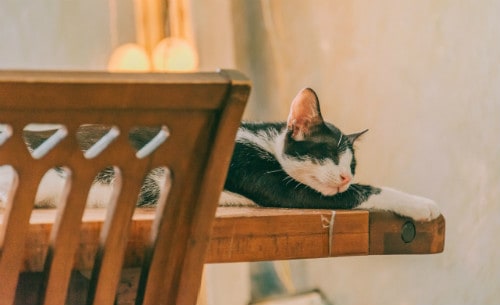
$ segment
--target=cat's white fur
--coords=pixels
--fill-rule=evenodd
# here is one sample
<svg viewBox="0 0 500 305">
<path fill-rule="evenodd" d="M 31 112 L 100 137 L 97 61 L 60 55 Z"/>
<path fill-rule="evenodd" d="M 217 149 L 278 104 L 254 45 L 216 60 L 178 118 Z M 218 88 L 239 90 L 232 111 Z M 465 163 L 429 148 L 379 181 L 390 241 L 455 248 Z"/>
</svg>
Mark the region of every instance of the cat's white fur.
<svg viewBox="0 0 500 305">
<path fill-rule="evenodd" d="M 222 206 L 248 206 L 252 207 L 258 206 L 255 202 L 248 198 L 239 194 L 238 194 L 224 190 L 221 194 L 219 201 L 219 205 Z"/>
<path fill-rule="evenodd" d="M 56 207 L 58 202 L 63 194 L 66 182 L 66 174 L 61 174 L 51 168 L 43 177 L 41 181 L 35 198 L 36 206 L 39 207 L 46 207 L 51 208 Z M 111 198 L 113 187 L 108 184 L 103 184 L 97 183 L 92 185 L 92 186 L 87 199 L 87 206 L 93 208 L 102 207 L 106 207 Z M 0 208 L 4 207 L 7 200 L 7 195 L 11 188 L 14 175 L 12 168 L 5 166 L 0 166 Z"/>
<path fill-rule="evenodd" d="M 347 177 L 350 182 L 352 175 L 350 166 L 353 156 L 350 150 L 344 151 L 339 157 L 339 163 L 335 164 L 332 160 L 326 160 L 321 163 L 315 162 L 311 160 L 298 160 L 283 153 L 285 133 L 276 138 L 275 146 L 276 150 L 276 157 L 286 173 L 299 182 L 307 185 L 326 196 L 331 196 L 347 190 L 350 183 L 342 183 L 342 176 Z"/>
<path fill-rule="evenodd" d="M 435 219 L 441 214 L 438 205 L 433 200 L 426 198 L 406 193 L 387 187 L 383 187 L 380 194 L 371 195 L 368 200 L 360 204 L 356 209 L 374 209 L 390 211 L 400 215 L 410 217 L 415 220 L 420 221 L 429 221 Z"/>
<path fill-rule="evenodd" d="M 257 133 L 244 129 L 239 129 L 237 136 L 237 141 L 242 142 L 247 142 L 257 145 L 266 151 L 276 156 L 281 165 L 286 172 L 297 181 L 307 185 L 326 196 L 333 195 L 346 191 L 351 183 L 340 186 L 341 182 L 340 175 L 347 176 L 352 180 L 352 175 L 350 165 L 353 157 L 350 149 L 341 154 L 338 165 L 331 161 L 327 161 L 321 165 L 308 160 L 299 160 L 287 157 L 283 152 L 284 142 L 286 133 L 276 134 Z M 391 188 L 383 187 L 380 194 L 371 195 L 368 200 L 355 208 L 358 209 L 374 209 L 392 211 L 400 215 L 410 217 L 418 221 L 428 221 L 436 218 L 441 214 L 438 205 L 432 200 L 427 198 L 409 194 Z M 227 192 L 220 197 L 222 205 L 250 205 L 254 204 L 251 200 L 239 195 Z"/>
<path fill-rule="evenodd" d="M 96 208 L 103 207 L 107 207 L 110 201 L 113 194 L 113 188 L 111 184 L 94 183 L 92 186 L 87 199 L 87 207 Z"/>
<path fill-rule="evenodd" d="M 289 157 L 283 153 L 284 143 L 286 135 L 285 131 L 278 135 L 277 134 L 255 133 L 246 129 L 241 128 L 238 132 L 236 141 L 241 142 L 248 142 L 258 146 L 275 156 L 278 160 L 285 172 L 297 181 L 311 187 L 326 196 L 331 196 L 348 189 L 350 183 L 343 183 L 341 176 L 347 177 L 350 182 L 352 175 L 350 166 L 353 156 L 351 151 L 347 150 L 339 156 L 339 164 L 335 164 L 332 160 L 327 160 L 320 164 L 311 160 L 299 160 Z"/>
<path fill-rule="evenodd" d="M 9 192 L 12 187 L 13 182 L 15 178 L 15 174 L 13 169 L 9 166 L 0 166 L 0 207 L 4 207 Z"/>
<path fill-rule="evenodd" d="M 61 174 L 51 168 L 43 177 L 40 183 L 35 200 L 37 207 L 56 207 L 63 194 L 66 182 L 66 179 L 69 179 L 66 174 Z M 89 191 L 87 201 L 87 207 L 94 208 L 106 207 L 110 201 L 112 196 L 113 186 L 109 184 L 94 183 Z"/>
<path fill-rule="evenodd" d="M 273 155 L 275 155 L 277 147 L 277 143 L 278 133 L 276 132 L 266 133 L 262 132 L 256 133 L 244 128 L 240 128 L 237 133 L 236 140 L 238 142 L 247 142 L 260 147 L 264 150 L 268 152 Z M 281 143 L 283 143 L 283 139 L 281 139 Z"/>
<path fill-rule="evenodd" d="M 60 176 L 60 174 L 55 169 L 50 169 L 44 176 L 41 181 L 39 186 L 35 200 L 37 206 L 42 207 L 55 207 L 57 202 L 61 199 L 62 193 L 64 189 L 66 182 L 65 178 Z"/>
</svg>

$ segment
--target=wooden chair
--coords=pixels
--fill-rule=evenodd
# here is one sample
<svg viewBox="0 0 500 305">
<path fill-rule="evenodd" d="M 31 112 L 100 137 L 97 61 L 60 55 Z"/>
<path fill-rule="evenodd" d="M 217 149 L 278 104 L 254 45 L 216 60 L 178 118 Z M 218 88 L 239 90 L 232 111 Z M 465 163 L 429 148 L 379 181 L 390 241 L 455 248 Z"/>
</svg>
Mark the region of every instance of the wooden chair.
<svg viewBox="0 0 500 305">
<path fill-rule="evenodd" d="M 0 148 L 0 161 L 16 168 L 19 183 L 15 197 L 3 215 L 1 235 L 0 278 L 9 285 L 0 286 L 0 304 L 12 304 L 19 274 L 18 296 L 31 290 L 34 283 L 43 282 L 41 295 L 46 304 L 63 304 L 72 270 L 94 270 L 90 284 L 78 280 L 74 272 L 69 304 L 78 304 L 81 291 L 88 291 L 88 304 L 113 304 L 122 268 L 142 268 L 141 281 L 127 284 L 137 288 L 137 304 L 195 304 L 203 263 L 237 262 L 342 256 L 351 255 L 426 254 L 443 252 L 446 222 L 442 216 L 431 222 L 416 222 L 385 212 L 276 209 L 241 207 L 216 207 L 231 153 L 235 134 L 249 91 L 249 82 L 237 72 L 223 71 L 218 73 L 183 75 L 129 75 L 54 73 L 0 73 L 0 123 L 11 125 L 14 134 Z M 96 158 L 88 160 L 83 157 L 74 138 L 68 136 L 52 151 L 36 162 L 27 151 L 21 138 L 22 127 L 31 122 L 65 124 L 70 136 L 80 124 L 96 123 L 116 126 L 125 133 L 133 126 L 166 125 L 171 132 L 170 138 L 154 154 L 138 160 L 130 150 L 126 135 L 122 135 Z M 31 210 L 38 182 L 45 171 L 55 165 L 64 165 L 72 171 L 72 184 L 66 205 L 57 210 L 43 209 Z M 146 172 L 158 166 L 167 166 L 173 173 L 173 182 L 167 203 L 156 209 L 134 209 L 139 186 Z M 122 185 L 117 204 L 108 209 L 84 209 L 88 188 L 98 171 L 111 164 L 121 169 Z"/>
<path fill-rule="evenodd" d="M 98 172 L 109 166 L 115 166 L 119 171 L 114 199 L 108 209 L 96 211 L 101 220 L 91 265 L 93 269 L 88 291 L 87 304 L 113 304 L 125 255 L 130 229 L 140 187 L 146 174 L 153 168 L 166 167 L 171 171 L 172 180 L 168 198 L 151 215 L 152 222 L 142 256 L 140 280 L 138 284 L 137 304 L 195 304 L 204 262 L 204 254 L 209 244 L 211 228 L 231 155 L 235 136 L 250 90 L 250 82 L 236 71 L 221 71 L 217 73 L 172 74 L 124 74 L 53 72 L 0 72 L 0 122 L 3 126 L 2 139 L 6 141 L 0 146 L 1 165 L 9 165 L 17 172 L 12 194 L 3 213 L 0 231 L 0 304 L 14 304 L 20 271 L 34 270 L 25 264 L 25 247 L 39 255 L 41 276 L 28 273 L 19 284 L 17 305 L 32 302 L 51 305 L 64 304 L 79 244 L 88 242 L 78 238 L 82 231 L 82 216 L 85 210 L 87 193 Z M 57 166 L 64 166 L 70 173 L 67 197 L 57 210 L 32 210 L 39 182 L 47 170 Z M 79 127 L 88 124 L 100 124 L 113 127 L 113 133 L 108 133 L 105 138 L 117 137 L 99 154 L 101 145 L 97 145 L 91 154 L 83 154 L 75 135 Z M 60 143 L 51 149 L 45 146 L 30 153 L 23 140 L 23 129 L 30 123 L 47 124 L 58 124 L 60 132 L 50 141 Z M 162 133 L 168 139 L 153 152 L 136 152 L 129 143 L 128 133 L 138 126 L 161 127 L 170 133 Z M 33 232 L 38 218 L 46 212 L 52 213 L 49 227 L 43 228 L 47 247 L 41 250 L 31 243 L 38 237 Z M 32 295 L 36 300 L 26 298 L 22 299 L 23 295 Z"/>
</svg>

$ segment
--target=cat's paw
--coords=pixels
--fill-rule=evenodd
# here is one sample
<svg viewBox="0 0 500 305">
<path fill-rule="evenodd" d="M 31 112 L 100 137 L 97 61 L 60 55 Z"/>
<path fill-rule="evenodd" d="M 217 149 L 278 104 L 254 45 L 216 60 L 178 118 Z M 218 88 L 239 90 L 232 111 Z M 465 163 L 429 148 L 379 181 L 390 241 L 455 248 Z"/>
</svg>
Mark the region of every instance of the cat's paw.
<svg viewBox="0 0 500 305">
<path fill-rule="evenodd" d="M 374 209 L 390 211 L 402 216 L 411 218 L 416 221 L 430 221 L 440 216 L 440 210 L 437 204 L 433 200 L 423 197 L 413 195 L 396 190 L 391 188 L 383 187 L 379 194 L 375 194 L 369 197 L 368 200 L 359 205 L 357 208 L 364 209 Z"/>
<path fill-rule="evenodd" d="M 219 206 L 228 207 L 236 207 L 234 206 L 243 207 L 253 207 L 258 206 L 256 203 L 242 195 L 231 192 L 224 190 L 221 194 L 219 201 Z"/>
<path fill-rule="evenodd" d="M 416 221 L 430 221 L 438 218 L 441 214 L 440 210 L 437 204 L 432 200 L 427 198 L 415 196 L 414 197 L 411 203 L 406 205 L 405 206 L 400 213 L 402 216 L 406 216 L 411 218 Z"/>
</svg>

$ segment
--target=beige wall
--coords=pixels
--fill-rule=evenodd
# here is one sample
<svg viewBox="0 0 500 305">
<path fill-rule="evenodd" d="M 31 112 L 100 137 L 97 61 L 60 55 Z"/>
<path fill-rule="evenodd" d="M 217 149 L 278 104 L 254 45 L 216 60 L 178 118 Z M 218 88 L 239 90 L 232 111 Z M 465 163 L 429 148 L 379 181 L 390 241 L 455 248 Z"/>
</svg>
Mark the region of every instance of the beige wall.
<svg viewBox="0 0 500 305">
<path fill-rule="evenodd" d="M 394 187 L 433 198 L 439 203 L 447 219 L 447 237 L 445 253 L 432 256 L 355 257 L 304 261 L 301 270 L 307 287 L 320 287 L 335 304 L 498 304 L 500 276 L 500 248 L 497 235 L 500 230 L 500 142 L 500 1 L 454 1 L 434 0 L 412 1 L 368 1 L 296 0 L 276 1 L 218 0 L 210 1 L 192 0 L 195 30 L 202 68 L 235 67 L 245 71 L 253 80 L 254 88 L 246 116 L 250 119 L 274 120 L 285 119 L 289 102 L 297 90 L 307 85 L 315 88 L 320 96 L 324 116 L 348 133 L 370 127 L 370 131 L 358 146 L 358 181 Z M 42 4 L 31 1 L 0 1 L 0 68 L 87 69 L 103 69 L 112 48 L 109 27 L 108 2 L 49 0 Z M 248 299 L 248 267 L 244 264 L 209 267 L 209 301 L 214 305 L 244 304 Z M 133 26 L 129 8 L 120 14 L 120 42 L 133 40 Z"/>
<path fill-rule="evenodd" d="M 107 62 L 113 48 L 120 43 L 129 42 L 135 39 L 133 4 L 132 0 L 128 1 L 112 0 L 107 1 L 95 0 L 82 1 L 72 0 L 49 0 L 39 1 L 21 0 L 17 1 L 3 0 L 0 3 L 0 69 L 35 69 L 84 70 L 101 70 L 106 68 Z M 115 21 L 111 16 L 110 11 L 115 6 L 117 14 Z"/>
<path fill-rule="evenodd" d="M 445 253 L 429 256 L 358 257 L 305 261 L 308 287 L 320 287 L 335 304 L 498 304 L 500 297 L 500 248 L 497 235 L 500 230 L 500 74 L 500 1 L 318 1 L 231 1 L 234 36 L 227 42 L 235 45 L 235 65 L 250 75 L 255 84 L 246 118 L 276 120 L 285 118 L 289 101 L 300 87 L 311 86 L 318 91 L 325 117 L 348 133 L 370 127 L 369 132 L 358 145 L 358 181 L 395 187 L 435 199 L 440 205 L 447 220 L 447 237 Z M 230 47 L 217 45 L 218 53 Z"/>
</svg>

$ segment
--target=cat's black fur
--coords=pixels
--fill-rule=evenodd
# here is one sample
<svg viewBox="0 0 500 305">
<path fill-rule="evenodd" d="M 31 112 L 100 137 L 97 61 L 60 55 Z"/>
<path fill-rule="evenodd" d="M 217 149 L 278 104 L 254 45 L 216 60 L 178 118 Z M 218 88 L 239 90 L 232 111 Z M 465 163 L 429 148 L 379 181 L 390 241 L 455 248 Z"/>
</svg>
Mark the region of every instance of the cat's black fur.
<svg viewBox="0 0 500 305">
<path fill-rule="evenodd" d="M 368 185 L 352 184 L 347 191 L 331 196 L 325 196 L 310 187 L 291 178 L 283 169 L 274 155 L 257 145 L 248 141 L 237 141 L 230 165 L 225 185 L 226 190 L 245 196 L 261 206 L 272 207 L 302 208 L 339 209 L 352 209 L 368 199 L 370 195 L 380 193 L 380 189 Z M 316 136 L 319 144 L 312 141 L 295 141 L 291 136 L 292 131 L 287 131 L 286 123 L 243 123 L 241 128 L 256 134 L 265 133 L 271 136 L 286 132 L 286 154 L 299 158 L 312 158 L 318 162 L 328 158 L 338 163 L 338 152 L 348 149 L 354 151 L 351 138 L 344 135 L 341 142 L 337 145 L 341 132 L 331 124 L 324 126 L 329 130 L 318 130 Z M 353 175 L 356 167 L 356 161 L 353 157 L 351 164 L 351 168 Z"/>
</svg>

